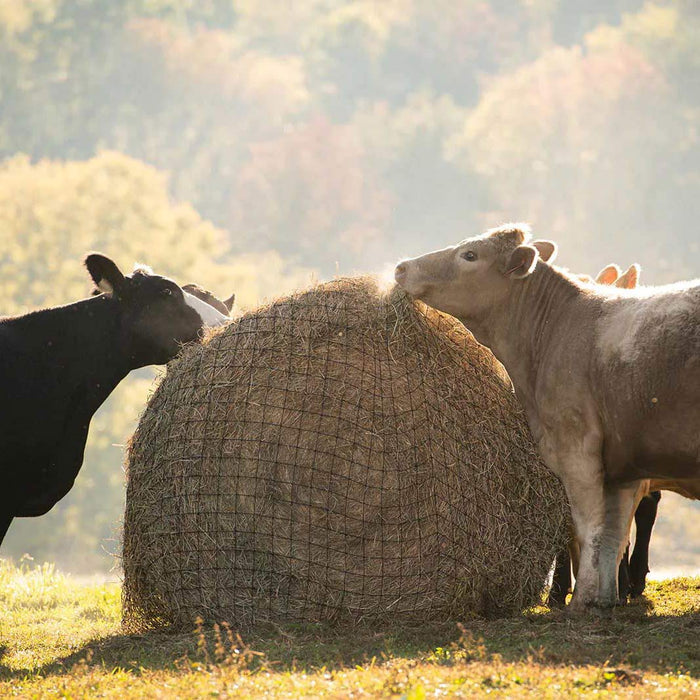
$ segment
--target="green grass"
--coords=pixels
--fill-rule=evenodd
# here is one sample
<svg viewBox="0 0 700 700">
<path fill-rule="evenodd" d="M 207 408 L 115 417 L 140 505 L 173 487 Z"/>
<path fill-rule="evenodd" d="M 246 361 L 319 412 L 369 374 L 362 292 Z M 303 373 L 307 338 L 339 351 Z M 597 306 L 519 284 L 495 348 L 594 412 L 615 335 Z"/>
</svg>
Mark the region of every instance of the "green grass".
<svg viewBox="0 0 700 700">
<path fill-rule="evenodd" d="M 413 699 L 440 697 L 542 697 L 579 696 L 668 697 L 700 697 L 700 578 L 687 578 L 651 584 L 646 599 L 617 611 L 612 619 L 569 619 L 564 613 L 538 608 L 516 618 L 387 630 L 351 629 L 339 630 L 317 625 L 290 625 L 251 632 L 241 641 L 227 628 L 181 634 L 123 635 L 120 630 L 120 589 L 117 584 L 81 585 L 45 566 L 37 568 L 17 567 L 0 560 L 0 697 L 114 698 L 129 700 L 145 697 L 171 698 L 322 697 L 391 697 Z"/>
</svg>

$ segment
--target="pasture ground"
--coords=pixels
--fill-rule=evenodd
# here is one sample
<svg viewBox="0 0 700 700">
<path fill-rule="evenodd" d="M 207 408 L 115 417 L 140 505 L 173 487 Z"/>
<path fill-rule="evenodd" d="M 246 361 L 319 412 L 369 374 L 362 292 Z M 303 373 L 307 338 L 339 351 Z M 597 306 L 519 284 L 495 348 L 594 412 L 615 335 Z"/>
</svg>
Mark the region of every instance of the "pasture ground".
<svg viewBox="0 0 700 700">
<path fill-rule="evenodd" d="M 118 584 L 84 585 L 45 567 L 16 566 L 0 560 L 0 697 L 117 698 L 125 700 L 148 697 L 168 698 L 327 697 L 391 697 L 413 699 L 440 697 L 559 697 L 563 696 L 700 697 L 700 578 L 684 578 L 650 584 L 647 598 L 616 611 L 614 618 L 574 620 L 541 606 L 515 618 L 500 620 L 464 620 L 461 626 L 449 624 L 380 632 L 360 629 L 337 630 L 315 625 L 276 627 L 249 634 L 241 641 L 224 628 L 183 634 L 124 635 L 120 629 L 120 588 Z"/>
</svg>

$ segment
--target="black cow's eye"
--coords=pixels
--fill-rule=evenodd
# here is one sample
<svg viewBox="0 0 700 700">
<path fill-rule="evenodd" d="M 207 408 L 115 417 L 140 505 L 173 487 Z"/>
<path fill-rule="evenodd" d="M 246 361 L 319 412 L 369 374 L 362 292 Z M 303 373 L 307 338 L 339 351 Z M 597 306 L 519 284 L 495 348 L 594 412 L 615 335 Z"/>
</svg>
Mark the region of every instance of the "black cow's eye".
<svg viewBox="0 0 700 700">
<path fill-rule="evenodd" d="M 472 251 L 466 251 L 461 254 L 462 258 L 468 261 L 475 261 L 477 258 L 476 254 Z"/>
<path fill-rule="evenodd" d="M 166 288 L 163 289 L 161 293 L 165 296 L 169 296 L 173 294 L 173 293 L 172 289 L 166 287 Z"/>
</svg>

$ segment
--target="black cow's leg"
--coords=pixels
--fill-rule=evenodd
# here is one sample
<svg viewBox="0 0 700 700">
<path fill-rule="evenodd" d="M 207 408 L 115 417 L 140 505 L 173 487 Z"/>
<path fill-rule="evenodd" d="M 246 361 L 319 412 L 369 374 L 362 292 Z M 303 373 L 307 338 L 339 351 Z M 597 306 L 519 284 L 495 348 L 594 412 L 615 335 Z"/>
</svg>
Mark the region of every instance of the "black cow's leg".
<svg viewBox="0 0 700 700">
<path fill-rule="evenodd" d="M 652 531 L 657 515 L 658 505 L 661 495 L 659 491 L 655 491 L 642 499 L 635 513 L 636 535 L 634 548 L 630 563 L 630 596 L 637 597 L 643 594 L 646 582 L 646 576 L 649 571 L 648 565 L 650 540 Z"/>
<path fill-rule="evenodd" d="M 618 576 L 618 604 L 626 604 L 630 590 L 629 544 L 628 544 L 619 565 Z"/>
<path fill-rule="evenodd" d="M 1 545 L 14 517 L 12 516 L 7 516 L 4 514 L 0 514 L 0 545 Z"/>
<path fill-rule="evenodd" d="M 565 607 L 566 598 L 571 586 L 571 558 L 568 550 L 563 550 L 556 556 L 552 584 L 548 598 L 547 603 L 549 607 Z"/>
</svg>

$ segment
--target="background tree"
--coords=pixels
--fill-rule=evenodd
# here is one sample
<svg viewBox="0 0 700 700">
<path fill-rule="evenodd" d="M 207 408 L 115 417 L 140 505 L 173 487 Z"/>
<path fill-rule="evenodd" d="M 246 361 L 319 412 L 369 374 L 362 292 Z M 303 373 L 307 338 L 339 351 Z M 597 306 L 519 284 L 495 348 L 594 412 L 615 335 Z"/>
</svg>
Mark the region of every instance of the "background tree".
<svg viewBox="0 0 700 700">
<path fill-rule="evenodd" d="M 225 297 L 235 290 L 239 304 L 248 307 L 265 296 L 281 293 L 308 283 L 311 270 L 290 266 L 274 250 L 233 257 L 224 232 L 201 218 L 190 205 L 173 202 L 167 190 L 167 178 L 153 167 L 118 153 L 106 152 L 84 162 L 42 161 L 33 166 L 25 155 L 13 158 L 0 165 L 0 296 L 5 314 L 23 313 L 31 309 L 70 302 L 89 295 L 92 287 L 82 261 L 86 252 L 97 249 L 111 255 L 126 272 L 138 261 L 150 264 L 157 273 L 171 276 L 182 284 L 193 280 Z M 3 547 L 3 553 L 18 557 L 27 551 L 40 560 L 49 558 L 66 567 L 91 571 L 108 568 L 113 563 L 104 551 L 116 551 L 124 499 L 123 448 L 153 386 L 154 369 L 144 369 L 130 374 L 114 392 L 92 421 L 84 464 L 74 489 L 46 517 L 15 520 Z"/>
<path fill-rule="evenodd" d="M 472 168 L 490 184 L 491 206 L 487 216 L 498 220 L 519 218 L 537 222 L 540 229 L 564 244 L 564 258 L 574 266 L 600 267 L 611 259 L 622 259 L 629 255 L 629 242 L 633 234 L 635 256 L 659 282 L 666 276 L 693 274 L 683 261 L 688 259 L 692 243 L 684 229 L 671 230 L 663 239 L 657 235 L 667 219 L 669 191 L 677 192 L 676 174 L 683 175 L 680 165 L 684 124 L 675 107 L 665 75 L 634 48 L 623 43 L 604 50 L 552 49 L 536 61 L 494 81 L 453 142 L 455 158 Z M 604 247 L 599 245 L 602 230 L 611 233 Z"/>
</svg>

